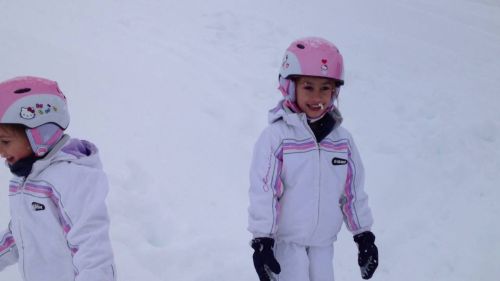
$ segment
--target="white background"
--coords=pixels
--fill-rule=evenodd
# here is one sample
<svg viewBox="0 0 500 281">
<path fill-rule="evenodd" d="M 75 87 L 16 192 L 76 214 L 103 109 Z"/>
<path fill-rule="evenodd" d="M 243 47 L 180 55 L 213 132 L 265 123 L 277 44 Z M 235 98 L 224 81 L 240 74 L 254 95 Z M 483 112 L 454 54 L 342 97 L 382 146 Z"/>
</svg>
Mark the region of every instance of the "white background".
<svg viewBox="0 0 500 281">
<path fill-rule="evenodd" d="M 91 140 L 98 145 L 111 184 L 108 205 L 112 221 L 111 234 L 119 276 L 122 281 L 149 280 L 257 280 L 251 260 L 250 235 L 246 230 L 248 198 L 248 171 L 253 144 L 267 122 L 267 111 L 282 97 L 277 90 L 277 74 L 284 50 L 293 39 L 312 35 L 326 37 L 337 44 L 345 58 L 346 84 L 341 90 L 340 109 L 345 119 L 344 126 L 351 131 L 362 154 L 367 174 L 366 185 L 375 219 L 374 230 L 380 254 L 380 266 L 372 280 L 396 281 L 461 280 L 500 280 L 500 203 L 500 2 L 493 0 L 383 0 L 376 1 L 218 0 L 157 1 L 153 0 L 25 1 L 0 1 L 0 80 L 22 75 L 37 75 L 57 80 L 68 98 L 72 119 L 68 133 L 74 137 Z M 356 248 L 351 236 L 344 227 L 335 246 L 336 280 L 361 280 L 356 261 Z M 6 228 L 9 220 L 8 195 L 9 170 L 4 167 L 0 173 L 0 224 Z M 0 273 L 0 281 L 20 281 L 17 266 Z"/>
</svg>

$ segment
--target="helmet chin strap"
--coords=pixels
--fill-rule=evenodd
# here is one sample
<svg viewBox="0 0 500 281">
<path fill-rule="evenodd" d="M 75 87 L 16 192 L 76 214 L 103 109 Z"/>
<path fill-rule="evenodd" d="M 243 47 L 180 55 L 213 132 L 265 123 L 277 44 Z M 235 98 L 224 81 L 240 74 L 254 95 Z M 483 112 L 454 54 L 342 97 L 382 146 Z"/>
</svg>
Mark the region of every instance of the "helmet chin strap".
<svg viewBox="0 0 500 281">
<path fill-rule="evenodd" d="M 336 108 L 339 109 L 339 89 L 338 89 L 334 92 L 334 96 L 333 96 L 331 105 Z M 336 106 L 335 104 L 336 102 Z"/>
<path fill-rule="evenodd" d="M 296 104 L 295 99 L 295 83 L 290 79 L 284 78 L 280 76 L 279 79 L 279 86 L 278 88 L 282 94 L 285 100 L 285 105 L 289 108 L 294 112 L 297 113 L 301 112 L 301 111 Z"/>
<path fill-rule="evenodd" d="M 47 123 L 42 125 L 35 128 L 27 128 L 26 132 L 31 148 L 36 156 L 41 157 L 48 153 L 53 146 L 60 140 L 63 134 L 63 130 L 58 126 L 52 123 Z"/>
<path fill-rule="evenodd" d="M 338 108 L 338 100 L 340 89 L 340 88 L 338 85 L 337 87 L 332 93 L 332 98 L 328 106 L 328 111 L 329 111 L 334 107 Z M 337 106 L 336 107 L 335 102 L 337 102 Z"/>
</svg>

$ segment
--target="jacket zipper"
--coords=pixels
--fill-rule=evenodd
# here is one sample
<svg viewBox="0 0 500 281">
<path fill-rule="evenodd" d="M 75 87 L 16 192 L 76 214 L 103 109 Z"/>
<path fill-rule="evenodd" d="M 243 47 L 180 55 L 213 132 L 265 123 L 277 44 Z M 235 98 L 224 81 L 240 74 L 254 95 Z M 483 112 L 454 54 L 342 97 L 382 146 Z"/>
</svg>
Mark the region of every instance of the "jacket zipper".
<svg viewBox="0 0 500 281">
<path fill-rule="evenodd" d="M 22 268 L 23 280 L 27 280 L 25 269 L 26 264 L 25 263 L 25 254 L 23 237 L 22 230 L 22 218 L 18 218 L 19 222 L 18 223 L 18 227 L 19 235 L 21 239 L 21 243 L 20 247 L 22 252 Z M 24 177 L 20 187 L 20 193 L 21 199 L 22 209 L 24 209 L 24 203 L 25 197 L 24 195 L 25 185 L 27 181 L 27 177 L 28 176 Z"/>
<path fill-rule="evenodd" d="M 314 227 L 314 229 L 311 233 L 311 237 L 313 237 L 318 227 L 320 218 L 320 207 L 321 187 L 321 168 L 320 153 L 320 149 L 319 144 L 314 134 L 314 133 L 310 127 L 307 123 L 307 118 L 303 118 L 303 123 L 308 131 L 311 135 L 315 143 L 316 148 L 318 157 L 318 187 L 317 208 L 317 216 L 316 223 Z"/>
</svg>

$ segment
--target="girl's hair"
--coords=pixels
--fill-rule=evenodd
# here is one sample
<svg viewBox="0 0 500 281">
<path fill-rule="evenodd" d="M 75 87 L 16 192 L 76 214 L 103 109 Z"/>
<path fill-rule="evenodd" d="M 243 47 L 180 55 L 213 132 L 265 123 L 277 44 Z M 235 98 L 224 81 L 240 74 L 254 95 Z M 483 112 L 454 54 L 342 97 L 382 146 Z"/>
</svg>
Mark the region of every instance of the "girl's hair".
<svg viewBox="0 0 500 281">
<path fill-rule="evenodd" d="M 289 79 L 295 82 L 302 78 L 311 77 L 323 78 L 327 80 L 334 88 L 340 87 L 335 79 L 326 77 L 309 76 L 307 75 L 293 75 L 289 76 Z"/>
<path fill-rule="evenodd" d="M 1 129 L 2 128 L 9 133 L 11 133 L 15 135 L 23 134 L 26 135 L 25 130 L 26 127 L 24 125 L 18 124 L 0 124 Z"/>
</svg>

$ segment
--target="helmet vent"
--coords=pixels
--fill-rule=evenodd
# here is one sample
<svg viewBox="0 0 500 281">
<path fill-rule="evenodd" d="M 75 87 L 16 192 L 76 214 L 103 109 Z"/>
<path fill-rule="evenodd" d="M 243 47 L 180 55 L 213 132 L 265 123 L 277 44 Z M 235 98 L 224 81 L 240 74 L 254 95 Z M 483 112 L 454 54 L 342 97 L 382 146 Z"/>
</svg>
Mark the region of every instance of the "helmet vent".
<svg viewBox="0 0 500 281">
<path fill-rule="evenodd" d="M 31 91 L 31 88 L 20 88 L 22 89 L 18 89 L 14 91 L 14 93 L 19 94 L 23 94 Z"/>
<path fill-rule="evenodd" d="M 300 44 L 295 45 L 297 46 L 297 48 L 301 49 L 305 49 L 305 46 L 304 45 L 299 43 Z"/>
</svg>

